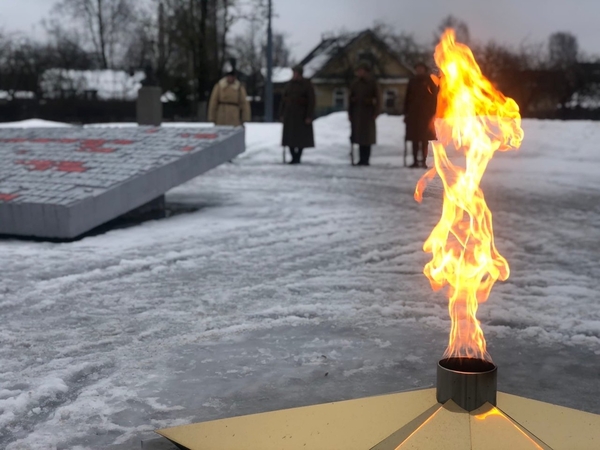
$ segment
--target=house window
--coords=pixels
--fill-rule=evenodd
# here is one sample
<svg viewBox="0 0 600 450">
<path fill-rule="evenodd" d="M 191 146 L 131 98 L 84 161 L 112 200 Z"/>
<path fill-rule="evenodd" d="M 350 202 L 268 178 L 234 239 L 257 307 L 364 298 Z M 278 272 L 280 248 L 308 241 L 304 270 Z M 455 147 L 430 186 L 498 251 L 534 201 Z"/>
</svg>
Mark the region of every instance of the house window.
<svg viewBox="0 0 600 450">
<path fill-rule="evenodd" d="M 346 93 L 344 88 L 336 88 L 333 93 L 333 104 L 334 108 L 339 109 L 344 109 L 346 106 Z"/>
<path fill-rule="evenodd" d="M 385 99 L 384 97 L 385 104 L 385 108 L 388 110 L 392 110 L 396 109 L 397 97 L 397 93 L 395 90 L 389 89 L 385 91 Z"/>
</svg>

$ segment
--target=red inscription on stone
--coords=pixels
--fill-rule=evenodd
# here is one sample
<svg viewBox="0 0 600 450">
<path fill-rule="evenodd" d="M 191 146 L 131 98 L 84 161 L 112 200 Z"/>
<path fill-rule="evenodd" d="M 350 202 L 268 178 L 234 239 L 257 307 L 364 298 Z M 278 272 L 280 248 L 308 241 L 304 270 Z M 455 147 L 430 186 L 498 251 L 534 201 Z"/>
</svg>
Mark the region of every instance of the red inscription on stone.
<svg viewBox="0 0 600 450">
<path fill-rule="evenodd" d="M 110 143 L 117 145 L 130 145 L 135 143 L 135 141 L 122 139 L 109 141 L 101 139 L 89 139 L 83 140 L 71 138 L 63 138 L 59 139 L 43 138 L 30 139 L 22 138 L 12 138 L 10 139 L 0 139 L 0 143 L 26 143 L 24 142 L 43 144 L 53 143 L 70 144 L 80 142 L 80 148 L 76 150 L 80 152 L 97 153 L 112 153 L 116 151 L 116 149 L 111 147 L 104 147 L 105 144 Z"/>
<path fill-rule="evenodd" d="M 116 149 L 115 148 L 95 147 L 82 147 L 77 151 L 81 152 L 94 153 L 112 153 L 116 151 Z"/>
<path fill-rule="evenodd" d="M 157 128 L 153 128 L 148 130 L 145 132 L 151 134 L 153 133 L 156 133 L 160 130 Z"/>
<path fill-rule="evenodd" d="M 16 154 L 23 155 L 28 153 L 28 151 L 23 149 L 19 150 L 18 151 L 17 149 Z"/>
<path fill-rule="evenodd" d="M 36 171 L 44 171 L 48 170 L 52 168 L 55 162 L 48 160 L 18 160 L 15 164 L 26 165 L 29 170 Z"/>
<path fill-rule="evenodd" d="M 77 151 L 81 152 L 94 153 L 111 153 L 117 150 L 114 148 L 106 148 L 102 146 L 108 141 L 100 139 L 88 139 L 82 141 L 80 147 Z"/>
<path fill-rule="evenodd" d="M 79 173 L 87 171 L 82 162 L 76 161 L 60 161 L 56 166 L 56 170 L 63 172 L 77 172 Z"/>
<path fill-rule="evenodd" d="M 19 196 L 16 194 L 12 194 L 0 193 L 0 201 L 7 202 L 9 202 L 13 200 Z"/>
<path fill-rule="evenodd" d="M 196 148 L 193 146 L 186 146 L 181 149 L 181 151 L 185 152 L 189 152 L 194 150 Z"/>
<path fill-rule="evenodd" d="M 14 163 L 26 166 L 29 170 L 34 171 L 46 171 L 54 168 L 58 171 L 63 172 L 85 172 L 87 169 L 83 166 L 83 162 L 75 161 L 63 161 L 41 160 L 19 160 Z"/>
<path fill-rule="evenodd" d="M 99 147 L 106 143 L 106 140 L 100 139 L 86 139 L 81 142 L 82 147 Z"/>
<path fill-rule="evenodd" d="M 217 134 L 209 133 L 203 133 L 193 134 L 185 133 L 180 136 L 184 138 L 207 139 L 215 139 L 219 136 Z"/>
</svg>

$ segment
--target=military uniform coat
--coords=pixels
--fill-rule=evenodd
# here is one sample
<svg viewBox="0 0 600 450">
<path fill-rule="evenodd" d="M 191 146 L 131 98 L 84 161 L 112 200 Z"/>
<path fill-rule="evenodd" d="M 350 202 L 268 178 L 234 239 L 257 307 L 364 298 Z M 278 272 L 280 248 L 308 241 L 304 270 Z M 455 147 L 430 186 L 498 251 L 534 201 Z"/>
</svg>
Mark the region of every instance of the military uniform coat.
<svg viewBox="0 0 600 450">
<path fill-rule="evenodd" d="M 213 122 L 217 125 L 222 125 L 239 126 L 250 120 L 251 116 L 250 107 L 244 86 L 237 80 L 232 84 L 229 84 L 226 78 L 222 78 L 215 86 L 212 92 L 209 104 L 208 113 L 208 118 L 209 122 Z"/>
<path fill-rule="evenodd" d="M 351 123 L 352 133 L 351 138 L 352 142 L 361 146 L 368 146 L 376 144 L 376 119 L 380 112 L 381 104 L 380 91 L 377 83 L 374 79 L 368 78 L 366 79 L 358 79 L 352 83 L 350 90 L 349 101 L 349 115 Z"/>
<path fill-rule="evenodd" d="M 428 141 L 436 139 L 434 124 L 434 120 L 437 106 L 437 100 L 438 88 L 429 75 L 417 75 L 410 80 L 407 89 L 405 100 L 405 112 L 406 134 L 405 140 L 421 142 Z"/>
<path fill-rule="evenodd" d="M 296 148 L 311 148 L 315 146 L 314 139 L 314 135 L 312 122 L 307 125 L 306 120 L 314 118 L 315 106 L 315 95 L 312 83 L 307 79 L 291 80 L 286 86 L 283 93 L 280 110 L 280 116 L 283 122 L 283 128 L 282 145 L 287 147 Z"/>
</svg>

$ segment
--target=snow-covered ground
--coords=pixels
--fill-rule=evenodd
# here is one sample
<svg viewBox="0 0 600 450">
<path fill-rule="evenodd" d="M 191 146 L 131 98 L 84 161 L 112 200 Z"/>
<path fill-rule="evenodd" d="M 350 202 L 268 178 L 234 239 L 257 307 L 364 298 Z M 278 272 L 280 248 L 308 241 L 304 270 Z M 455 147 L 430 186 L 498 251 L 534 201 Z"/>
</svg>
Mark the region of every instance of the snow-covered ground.
<svg viewBox="0 0 600 450">
<path fill-rule="evenodd" d="M 199 211 L 63 244 L 1 240 L 0 321 L 0 449 L 133 449 L 156 428 L 222 417 L 429 386 L 434 383 L 435 365 L 444 350 L 449 326 L 444 295 L 432 292 L 421 270 L 428 258 L 420 247 L 440 215 L 440 191 L 434 182 L 421 206 L 412 199 L 413 189 L 422 172 L 401 168 L 402 118 L 382 116 L 378 121 L 380 145 L 375 148 L 371 168 L 349 167 L 348 125 L 344 113 L 316 121 L 317 150 L 307 150 L 303 166 L 281 165 L 280 125 L 250 124 L 247 128 L 247 154 L 168 193 L 168 201 L 197 207 Z M 511 264 L 511 279 L 496 286 L 480 313 L 490 352 L 500 367 L 499 388 L 513 393 L 600 413 L 600 303 L 598 295 L 600 272 L 600 122 L 561 122 L 526 120 L 526 138 L 521 151 L 496 155 L 484 179 L 484 190 L 493 213 L 498 248 Z"/>
</svg>

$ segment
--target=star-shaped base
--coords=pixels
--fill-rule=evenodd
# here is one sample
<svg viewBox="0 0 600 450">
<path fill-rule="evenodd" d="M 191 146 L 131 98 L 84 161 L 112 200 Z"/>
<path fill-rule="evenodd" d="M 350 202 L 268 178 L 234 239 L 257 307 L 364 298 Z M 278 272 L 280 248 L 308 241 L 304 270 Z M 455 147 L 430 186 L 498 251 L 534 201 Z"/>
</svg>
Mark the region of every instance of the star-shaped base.
<svg viewBox="0 0 600 450">
<path fill-rule="evenodd" d="M 450 401 L 442 405 L 436 401 L 435 389 L 422 390 L 278 411 L 157 430 L 158 433 L 184 449 L 193 450 L 391 450 L 419 449 L 468 450 L 527 450 L 531 449 L 576 450 L 600 449 L 600 416 L 498 392 L 498 407 L 487 404 L 475 411 L 469 413 Z"/>
</svg>

